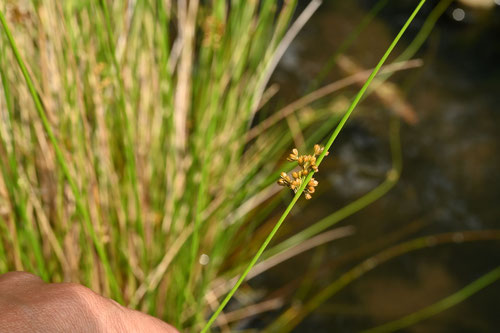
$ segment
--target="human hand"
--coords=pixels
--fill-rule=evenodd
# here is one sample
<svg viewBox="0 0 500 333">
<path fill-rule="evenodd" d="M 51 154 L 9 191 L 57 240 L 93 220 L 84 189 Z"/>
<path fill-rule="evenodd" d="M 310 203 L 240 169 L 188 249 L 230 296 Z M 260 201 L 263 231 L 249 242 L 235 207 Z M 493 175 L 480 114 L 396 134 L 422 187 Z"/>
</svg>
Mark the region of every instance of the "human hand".
<svg viewBox="0 0 500 333">
<path fill-rule="evenodd" d="M 176 329 L 160 320 L 140 312 L 128 309 L 109 299 L 102 297 L 82 285 L 70 283 L 49 284 L 44 282 L 37 276 L 23 272 L 10 272 L 0 276 L 0 333 L 22 333 L 26 332 L 35 333 L 83 332 L 88 333 L 106 332 L 113 333 L 145 332 L 150 333 L 179 333 Z"/>
</svg>

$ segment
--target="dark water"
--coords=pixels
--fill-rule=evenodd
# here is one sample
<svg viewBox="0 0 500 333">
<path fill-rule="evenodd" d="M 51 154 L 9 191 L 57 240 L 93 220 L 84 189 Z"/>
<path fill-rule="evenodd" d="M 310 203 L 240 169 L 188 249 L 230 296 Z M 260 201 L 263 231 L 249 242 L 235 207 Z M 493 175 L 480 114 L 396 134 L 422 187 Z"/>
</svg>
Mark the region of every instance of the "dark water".
<svg viewBox="0 0 500 333">
<path fill-rule="evenodd" d="M 310 297 L 356 263 L 386 247 L 419 236 L 454 231 L 500 229 L 500 5 L 488 10 L 478 10 L 454 3 L 439 20 L 432 34 L 417 56 L 424 59 L 425 64 L 422 68 L 397 74 L 394 79 L 405 92 L 407 100 L 418 114 L 419 123 L 413 126 L 402 124 L 403 172 L 401 180 L 386 196 L 338 225 L 356 225 L 355 235 L 301 255 L 277 267 L 254 281 L 254 287 L 275 290 L 292 281 L 318 261 L 320 267 L 330 265 L 331 269 L 322 269 L 305 293 Z M 444 298 L 500 264 L 500 241 L 483 241 L 468 243 L 443 245 L 402 256 L 378 267 L 350 285 L 325 303 L 298 326 L 295 332 L 356 332 L 399 318 Z M 319 185 L 331 187 L 290 218 L 282 234 L 313 222 L 358 198 L 382 182 L 391 164 L 387 131 L 390 111 L 368 98 L 358 110 L 338 139 L 331 155 L 322 166 Z M 322 7 L 287 53 L 275 78 L 282 86 L 282 100 L 289 101 L 302 94 L 328 58 L 376 1 L 331 1 Z M 405 330 L 409 332 L 496 332 L 500 330 L 500 282 L 496 282 L 459 305 Z M 415 5 L 417 1 L 390 1 L 388 5 L 348 51 L 348 55 L 367 68 L 372 68 Z M 354 259 L 340 262 L 345 255 L 400 231 L 399 239 Z M 401 52 L 415 34 L 436 2 L 430 0 L 395 53 Z M 261 316 L 249 325 L 257 327 L 271 318 L 273 314 Z M 455 8 L 464 9 L 465 17 L 461 22 L 452 17 Z M 327 82 L 341 78 L 344 74 L 334 69 Z"/>
</svg>

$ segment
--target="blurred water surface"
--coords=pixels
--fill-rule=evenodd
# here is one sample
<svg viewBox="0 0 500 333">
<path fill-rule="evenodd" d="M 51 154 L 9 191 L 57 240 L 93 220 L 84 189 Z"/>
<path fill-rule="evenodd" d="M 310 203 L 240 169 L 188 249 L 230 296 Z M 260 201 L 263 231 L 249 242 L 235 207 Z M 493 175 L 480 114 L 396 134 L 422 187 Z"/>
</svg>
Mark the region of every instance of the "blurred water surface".
<svg viewBox="0 0 500 333">
<path fill-rule="evenodd" d="M 385 246 L 424 235 L 444 232 L 500 229 L 500 6 L 480 10 L 454 2 L 441 18 L 427 41 L 417 55 L 425 61 L 422 68 L 397 74 L 392 81 L 396 82 L 420 118 L 417 125 L 402 124 L 403 172 L 401 180 L 386 196 L 340 224 L 357 226 L 355 235 L 301 255 L 255 279 L 255 288 L 277 289 L 317 266 L 326 266 L 308 287 L 296 293 L 312 295 L 362 259 L 379 251 L 374 250 L 355 259 L 348 256 L 376 241 L 384 241 L 388 235 L 400 234 L 398 240 Z M 497 240 L 443 245 L 405 255 L 380 266 L 353 283 L 325 303 L 296 328 L 295 332 L 354 332 L 393 320 L 431 304 L 451 294 L 500 264 L 500 245 Z M 281 234 L 300 229 L 363 195 L 382 182 L 391 164 L 388 137 L 389 110 L 369 97 L 356 112 L 335 144 L 331 156 L 324 161 L 319 176 L 321 186 L 329 188 L 291 216 Z M 327 1 L 302 32 L 286 54 L 273 80 L 281 85 L 280 98 L 288 102 L 304 94 L 328 58 L 359 23 L 376 1 Z M 409 332 L 497 332 L 500 328 L 500 283 L 496 283 L 457 306 L 405 330 Z M 373 67 L 414 6 L 416 1 L 389 1 L 388 5 L 360 36 L 346 54 L 366 68 Z M 430 0 L 394 54 L 400 53 L 418 31 L 425 18 L 437 1 Z M 273 317 L 272 313 L 253 320 L 249 326 L 258 327 Z M 330 82 L 346 75 L 335 68 L 324 82 Z M 457 8 L 464 12 L 457 17 Z"/>
</svg>

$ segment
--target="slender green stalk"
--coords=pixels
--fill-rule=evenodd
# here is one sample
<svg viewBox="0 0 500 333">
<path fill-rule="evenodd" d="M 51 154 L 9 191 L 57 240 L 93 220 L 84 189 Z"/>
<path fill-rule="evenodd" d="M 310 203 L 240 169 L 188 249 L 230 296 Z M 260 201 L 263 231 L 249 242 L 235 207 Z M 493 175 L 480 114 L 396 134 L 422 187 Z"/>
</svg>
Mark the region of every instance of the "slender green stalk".
<svg viewBox="0 0 500 333">
<path fill-rule="evenodd" d="M 476 293 L 500 279 L 500 265 L 498 267 L 480 277 L 460 290 L 445 298 L 429 306 L 411 314 L 401 318 L 373 328 L 361 332 L 364 333 L 379 333 L 392 332 L 406 328 L 426 319 L 438 314 L 460 303 Z"/>
<path fill-rule="evenodd" d="M 104 13 L 108 44 L 108 53 L 115 71 L 115 76 L 119 89 L 119 94 L 118 98 L 120 106 L 120 113 L 124 128 L 125 133 L 124 140 L 124 150 L 127 161 L 126 165 L 129 178 L 131 183 L 134 196 L 135 210 L 135 225 L 137 233 L 139 234 L 143 243 L 145 243 L 144 227 L 142 220 L 142 211 L 138 184 L 137 180 L 135 156 L 133 148 L 132 129 L 126 110 L 125 93 L 125 89 L 121 75 L 120 66 L 116 57 L 115 42 L 114 36 L 111 24 L 111 19 L 106 0 L 101 0 L 100 2 Z M 147 261 L 147 252 L 144 248 L 141 258 L 143 261 L 143 266 L 145 266 Z"/>
<path fill-rule="evenodd" d="M 369 86 L 372 81 L 379 71 L 382 66 L 385 62 L 398 42 L 425 2 L 427 0 L 421 0 L 416 8 L 389 47 L 384 54 L 363 86 L 358 93 L 338 125 L 332 134 L 328 141 L 322 154 L 318 157 L 317 161 L 317 165 L 319 165 L 323 159 L 347 121 L 349 117 L 365 93 Z M 307 180 L 305 183 L 307 184 Z"/>
<path fill-rule="evenodd" d="M 400 126 L 400 120 L 394 117 L 391 119 L 390 134 L 390 139 L 393 164 L 392 168 L 388 171 L 386 179 L 379 185 L 366 194 L 310 226 L 264 252 L 264 257 L 268 258 L 277 254 L 310 238 L 316 235 L 361 210 L 377 200 L 383 196 L 397 184 L 402 170 L 402 154 L 400 144 L 400 136 L 399 132 Z"/>
<path fill-rule="evenodd" d="M 387 4 L 389 0 L 379 0 L 370 10 L 362 20 L 350 34 L 345 38 L 341 44 L 334 53 L 330 57 L 326 64 L 322 68 L 317 77 L 312 83 L 308 91 L 312 91 L 316 89 L 320 85 L 321 85 L 325 78 L 331 71 L 333 67 L 336 63 L 340 55 L 344 54 L 359 36 L 365 29 L 373 20 L 376 16 Z"/>
<path fill-rule="evenodd" d="M 18 216 L 23 226 L 21 230 L 24 235 L 30 241 L 37 265 L 38 272 L 43 280 L 48 281 L 49 277 L 44 260 L 40 239 L 36 236 L 33 224 L 26 215 L 26 200 L 19 195 L 19 180 L 18 166 L 15 154 L 15 145 L 13 139 L 10 140 L 10 151 L 8 151 L 7 144 L 1 132 L 0 135 L 0 143 L 4 146 L 3 150 L 7 151 L 9 165 L 11 173 L 10 178 L 7 169 L 7 164 L 2 163 L 0 167 L 5 183 L 7 189 L 11 198 L 11 203 Z M 12 126 L 13 122 L 13 111 L 12 98 L 6 76 L 4 70 L 0 69 L 0 75 L 5 97 L 8 115 L 9 115 L 9 127 L 11 139 L 14 138 Z M 4 54 L 2 53 L 0 59 L 2 64 Z"/>
<path fill-rule="evenodd" d="M 435 7 L 428 16 L 422 27 L 419 31 L 417 35 L 401 55 L 399 55 L 396 61 L 405 61 L 413 57 L 427 39 L 429 35 L 434 27 L 437 21 L 450 5 L 454 0 L 441 0 Z"/>
<path fill-rule="evenodd" d="M 421 0 L 400 31 L 388 48 L 361 89 L 358 93 L 338 125 L 330 137 L 323 152 L 318 158 L 316 163 L 318 167 L 335 140 L 372 81 L 406 30 L 425 2 L 425 0 Z M 307 177 L 282 215 L 263 243 L 238 280 L 235 285 L 221 303 L 202 330 L 202 333 L 207 332 L 215 320 L 222 311 L 246 277 L 246 276 L 258 260 L 266 248 L 301 195 L 307 184 L 314 174 L 312 171 Z"/>
<path fill-rule="evenodd" d="M 453 0 L 441 0 L 431 12 L 426 19 L 424 23 L 416 36 L 412 41 L 400 55 L 396 58 L 395 62 L 406 61 L 413 57 L 418 51 L 429 36 L 437 21 L 450 5 Z M 370 88 L 368 92 L 363 98 L 366 98 L 381 85 L 392 76 L 392 73 L 385 73 L 387 74 L 380 75 L 376 82 Z"/>
<path fill-rule="evenodd" d="M 351 283 L 370 271 L 384 263 L 392 259 L 414 251 L 439 245 L 451 243 L 455 243 L 458 235 L 464 242 L 470 242 L 490 240 L 500 240 L 500 230 L 484 230 L 482 231 L 470 231 L 447 233 L 421 237 L 401 243 L 384 250 L 360 263 L 346 272 L 315 295 L 300 308 L 290 308 L 279 317 L 265 332 L 289 332 L 316 308 Z"/>
<path fill-rule="evenodd" d="M 0 274 L 6 273 L 8 265 L 7 262 L 7 258 L 4 247 L 3 248 L 3 243 L 4 242 L 0 241 Z"/>
<path fill-rule="evenodd" d="M 337 211 L 296 234 L 272 248 L 267 250 L 263 255 L 267 258 L 289 247 L 315 235 L 358 211 L 372 202 L 380 198 L 392 188 L 396 183 L 401 171 L 401 152 L 392 155 L 400 162 L 393 165 L 395 173 L 390 173 L 385 181 L 367 194 Z M 437 6 L 431 11 L 422 28 L 410 44 L 401 55 L 400 54 L 395 62 L 405 61 L 413 57 L 431 32 L 437 20 L 449 6 L 452 0 L 441 0 Z M 376 82 L 379 84 L 387 79 L 393 73 L 388 73 L 384 78 Z M 378 6 L 383 6 L 385 2 L 380 1 L 373 10 L 377 9 L 378 13 Z M 367 20 L 377 13 L 368 14 Z M 391 149 L 401 150 L 392 144 Z M 374 90 L 377 88 L 373 86 L 369 89 Z M 364 98 L 370 94 L 368 92 Z M 400 142 L 397 142 L 398 147 Z"/>
<path fill-rule="evenodd" d="M 402 171 L 402 155 L 400 137 L 400 126 L 401 122 L 397 116 L 392 116 L 390 123 L 390 144 L 393 167 L 387 173 L 387 178 L 378 186 L 363 196 L 340 209 L 336 211 L 310 226 L 278 244 L 268 249 L 262 254 L 261 258 L 267 260 L 291 248 L 300 244 L 339 222 L 363 209 L 386 194 L 398 181 Z M 233 271 L 238 272 L 241 267 L 236 267 Z M 279 202 L 279 196 L 274 199 Z"/>
<path fill-rule="evenodd" d="M 80 191 L 70 172 L 63 153 L 60 148 L 56 137 L 46 116 L 44 108 L 36 90 L 34 84 L 21 56 L 14 39 L 11 33 L 6 20 L 2 11 L 0 11 L 0 22 L 8 39 L 12 51 L 21 70 L 41 121 L 48 137 L 53 146 L 57 160 L 70 187 L 75 197 L 76 206 L 83 219 L 84 225 L 90 234 L 92 240 L 103 265 L 114 296 L 117 300 L 122 301 L 121 293 L 113 272 L 110 267 L 109 260 L 102 242 L 99 238 L 90 219 L 88 211 L 86 208 Z"/>
</svg>

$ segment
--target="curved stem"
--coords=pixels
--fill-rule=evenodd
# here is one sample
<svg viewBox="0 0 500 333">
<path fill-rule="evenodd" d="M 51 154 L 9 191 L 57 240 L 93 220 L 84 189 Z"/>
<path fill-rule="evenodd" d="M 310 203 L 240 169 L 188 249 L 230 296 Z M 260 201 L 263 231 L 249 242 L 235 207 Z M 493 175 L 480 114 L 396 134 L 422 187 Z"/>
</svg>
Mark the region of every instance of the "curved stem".
<svg viewBox="0 0 500 333">
<path fill-rule="evenodd" d="M 269 332 L 289 332 L 316 308 L 351 283 L 373 269 L 390 260 L 413 251 L 449 243 L 466 242 L 490 240 L 500 240 L 500 230 L 484 230 L 482 231 L 470 231 L 446 233 L 436 235 L 426 236 L 404 242 L 384 250 L 360 263 L 342 275 L 313 297 L 300 308 L 290 308 L 285 312 L 269 327 L 264 331 Z"/>
<path fill-rule="evenodd" d="M 427 307 L 401 318 L 373 328 L 361 332 L 363 333 L 378 333 L 393 332 L 408 327 L 428 318 L 438 314 L 458 304 L 488 286 L 500 279 L 500 266 L 499 266 L 477 279 L 460 290 L 445 298 Z"/>
</svg>

